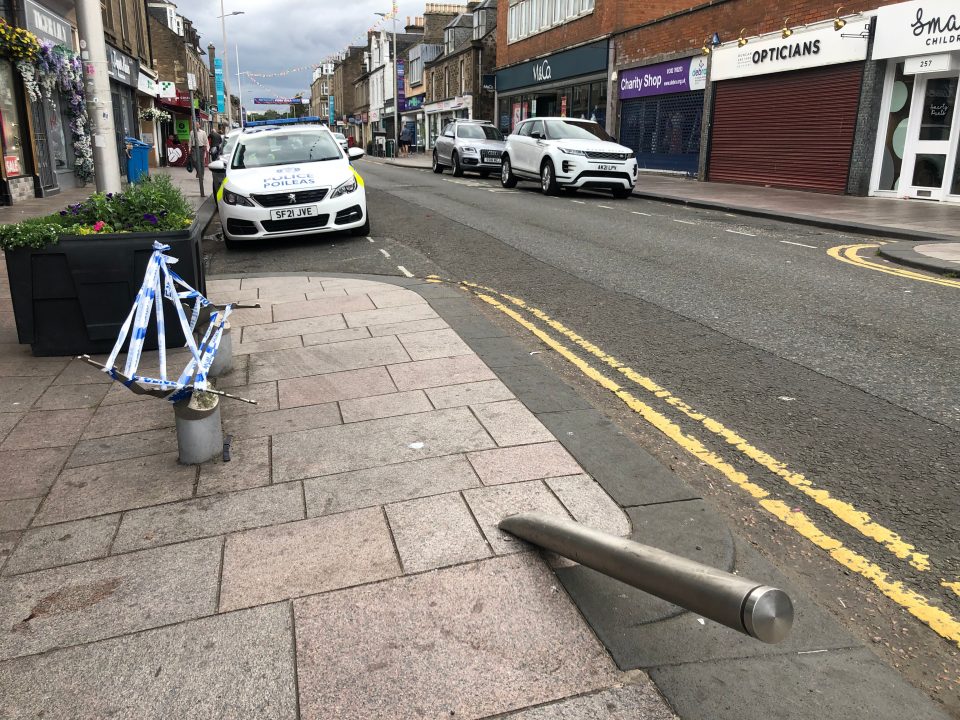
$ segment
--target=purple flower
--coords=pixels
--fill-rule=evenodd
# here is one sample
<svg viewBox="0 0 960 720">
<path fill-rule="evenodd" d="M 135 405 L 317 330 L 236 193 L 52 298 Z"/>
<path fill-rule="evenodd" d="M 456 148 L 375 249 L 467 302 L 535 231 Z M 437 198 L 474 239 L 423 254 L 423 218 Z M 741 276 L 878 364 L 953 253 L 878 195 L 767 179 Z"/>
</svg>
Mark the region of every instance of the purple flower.
<svg viewBox="0 0 960 720">
<path fill-rule="evenodd" d="M 150 213 L 143 214 L 143 219 L 149 222 L 154 226 L 158 224 L 158 218 L 154 215 Z"/>
<path fill-rule="evenodd" d="M 107 193 L 106 197 L 108 200 L 112 200 L 114 196 L 114 194 L 112 193 Z"/>
<path fill-rule="evenodd" d="M 67 215 L 67 211 L 65 210 L 61 210 L 59 214 L 61 215 L 59 216 L 65 216 Z"/>
</svg>

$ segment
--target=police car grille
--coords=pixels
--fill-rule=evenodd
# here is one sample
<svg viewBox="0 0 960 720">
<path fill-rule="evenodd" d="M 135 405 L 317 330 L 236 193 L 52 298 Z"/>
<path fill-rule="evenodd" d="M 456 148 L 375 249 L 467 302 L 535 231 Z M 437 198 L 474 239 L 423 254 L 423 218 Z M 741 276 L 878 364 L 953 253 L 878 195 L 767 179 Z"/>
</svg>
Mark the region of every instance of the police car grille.
<svg viewBox="0 0 960 720">
<path fill-rule="evenodd" d="M 586 154 L 588 158 L 599 160 L 617 160 L 622 161 L 627 159 L 627 155 L 622 153 L 588 151 Z"/>
<path fill-rule="evenodd" d="M 324 188 L 316 190 L 308 190 L 290 193 L 256 194 L 252 195 L 253 199 L 259 204 L 264 207 L 277 207 L 317 202 L 321 201 L 326 195 L 328 190 Z M 290 194 L 295 195 L 295 202 L 290 201 Z"/>
</svg>

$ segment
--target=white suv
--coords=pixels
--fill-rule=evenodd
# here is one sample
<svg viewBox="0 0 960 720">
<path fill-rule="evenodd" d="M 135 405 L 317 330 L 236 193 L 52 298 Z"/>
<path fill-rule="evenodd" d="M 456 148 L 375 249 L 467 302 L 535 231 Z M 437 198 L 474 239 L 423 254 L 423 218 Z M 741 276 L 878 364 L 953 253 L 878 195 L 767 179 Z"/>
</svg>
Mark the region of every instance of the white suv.
<svg viewBox="0 0 960 720">
<path fill-rule="evenodd" d="M 531 118 L 523 121 L 507 139 L 501 169 L 501 184 L 508 188 L 514 187 L 520 179 L 539 180 L 543 194 L 556 194 L 560 187 L 569 188 L 609 189 L 617 199 L 624 199 L 631 195 L 638 173 L 634 152 L 614 141 L 596 122 L 569 118 Z"/>
</svg>

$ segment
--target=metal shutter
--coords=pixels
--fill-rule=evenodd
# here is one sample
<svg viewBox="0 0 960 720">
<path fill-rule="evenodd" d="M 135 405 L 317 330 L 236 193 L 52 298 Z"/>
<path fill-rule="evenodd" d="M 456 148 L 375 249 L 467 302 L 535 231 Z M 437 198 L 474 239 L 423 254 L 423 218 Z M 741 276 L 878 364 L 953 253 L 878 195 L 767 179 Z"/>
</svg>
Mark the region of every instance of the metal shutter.
<svg viewBox="0 0 960 720">
<path fill-rule="evenodd" d="M 857 116 L 863 63 L 849 63 L 796 72 L 782 73 L 718 82 L 714 104 L 708 172 L 708 180 L 773 186 L 842 194 L 846 188 Z"/>
</svg>

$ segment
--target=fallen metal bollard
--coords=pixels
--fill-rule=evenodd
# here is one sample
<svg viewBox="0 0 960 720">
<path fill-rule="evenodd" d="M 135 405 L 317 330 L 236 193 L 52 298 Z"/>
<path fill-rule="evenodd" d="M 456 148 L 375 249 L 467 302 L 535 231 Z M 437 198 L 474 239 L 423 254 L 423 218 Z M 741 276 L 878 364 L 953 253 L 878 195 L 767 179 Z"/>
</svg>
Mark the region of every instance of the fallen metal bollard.
<svg viewBox="0 0 960 720">
<path fill-rule="evenodd" d="M 501 530 L 672 603 L 767 643 L 780 643 L 790 632 L 794 615 L 792 602 L 785 592 L 647 545 L 592 529 L 576 522 L 538 512 L 529 512 L 507 517 L 498 524 Z"/>
</svg>

